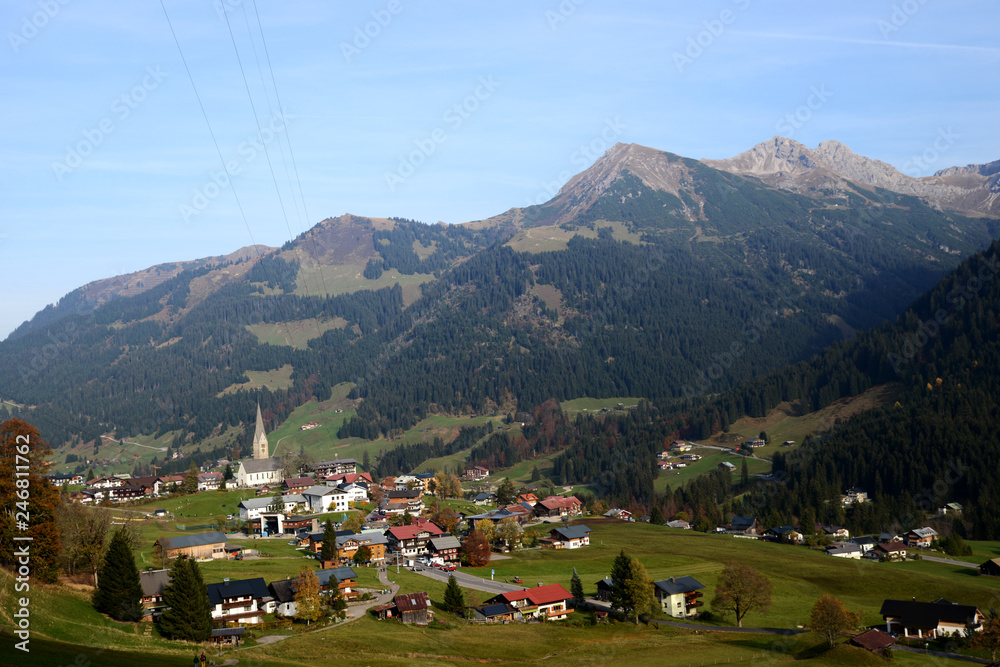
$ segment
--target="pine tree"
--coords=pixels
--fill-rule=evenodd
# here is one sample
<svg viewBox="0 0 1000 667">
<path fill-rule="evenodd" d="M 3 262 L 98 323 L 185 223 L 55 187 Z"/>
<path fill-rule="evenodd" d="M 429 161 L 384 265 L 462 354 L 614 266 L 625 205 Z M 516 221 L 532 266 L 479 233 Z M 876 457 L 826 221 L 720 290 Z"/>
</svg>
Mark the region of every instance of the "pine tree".
<svg viewBox="0 0 1000 667">
<path fill-rule="evenodd" d="M 581 607 L 585 602 L 585 597 L 582 582 L 575 568 L 574 567 L 571 582 L 570 591 L 573 597 L 573 603 L 574 607 Z"/>
<path fill-rule="evenodd" d="M 93 603 L 97 610 L 119 621 L 139 621 L 142 616 L 142 591 L 138 571 L 135 564 L 134 557 L 124 530 L 119 529 L 113 536 L 104 560 L 98 579 L 98 587 L 94 594 Z"/>
<path fill-rule="evenodd" d="M 650 523 L 654 525 L 663 525 L 665 522 L 665 518 L 658 504 L 653 506 L 653 508 L 650 514 Z"/>
<path fill-rule="evenodd" d="M 749 482 L 749 475 L 747 459 L 746 457 L 743 457 L 741 472 L 741 485 L 745 487 Z"/>
<path fill-rule="evenodd" d="M 371 471 L 371 461 L 369 451 L 365 450 L 362 461 L 362 466 L 365 471 Z"/>
<path fill-rule="evenodd" d="M 95 474 L 92 468 L 90 468 L 87 475 L 86 480 L 88 482 L 92 481 L 95 477 Z"/>
<path fill-rule="evenodd" d="M 197 563 L 181 555 L 175 561 L 171 569 L 171 581 L 164 589 L 163 597 L 165 606 L 159 627 L 169 638 L 193 641 L 204 641 L 210 637 L 212 628 L 211 607 L 210 600 Z"/>
<path fill-rule="evenodd" d="M 619 554 L 612 563 L 611 574 L 612 589 L 609 594 L 609 601 L 613 609 L 624 609 L 624 600 L 622 592 L 624 589 L 624 582 L 629 578 L 631 559 L 622 549 Z"/>
<path fill-rule="evenodd" d="M 336 551 L 336 530 L 331 520 L 329 518 L 324 525 L 322 544 L 320 554 L 321 560 L 325 563 L 334 559 Z"/>
<path fill-rule="evenodd" d="M 463 592 L 454 575 L 452 573 L 449 577 L 446 589 L 444 595 L 444 605 L 445 609 L 459 615 L 463 615 L 465 610 L 465 601 Z"/>
<path fill-rule="evenodd" d="M 234 478 L 234 476 L 231 465 L 227 463 L 224 473 L 224 480 L 230 480 Z"/>
</svg>

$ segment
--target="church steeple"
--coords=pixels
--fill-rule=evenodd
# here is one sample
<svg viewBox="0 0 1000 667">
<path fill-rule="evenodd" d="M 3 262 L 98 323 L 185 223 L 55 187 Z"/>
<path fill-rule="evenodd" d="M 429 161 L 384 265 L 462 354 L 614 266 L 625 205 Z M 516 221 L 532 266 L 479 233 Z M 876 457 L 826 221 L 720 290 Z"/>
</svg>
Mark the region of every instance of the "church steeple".
<svg viewBox="0 0 1000 667">
<path fill-rule="evenodd" d="M 253 443 L 253 458 L 256 460 L 261 460 L 269 458 L 269 445 L 265 431 L 261 410 L 258 402 L 257 406 L 256 425 Z"/>
</svg>

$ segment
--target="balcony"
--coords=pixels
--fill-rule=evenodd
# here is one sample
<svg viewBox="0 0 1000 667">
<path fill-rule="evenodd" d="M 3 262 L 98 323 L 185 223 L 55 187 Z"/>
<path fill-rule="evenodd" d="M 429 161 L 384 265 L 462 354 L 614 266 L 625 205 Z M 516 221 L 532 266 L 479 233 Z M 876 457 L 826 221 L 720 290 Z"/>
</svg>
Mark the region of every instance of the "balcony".
<svg viewBox="0 0 1000 667">
<path fill-rule="evenodd" d="M 703 601 L 691 600 L 687 600 L 685 606 L 685 608 L 688 610 L 700 607 L 704 605 Z"/>
</svg>

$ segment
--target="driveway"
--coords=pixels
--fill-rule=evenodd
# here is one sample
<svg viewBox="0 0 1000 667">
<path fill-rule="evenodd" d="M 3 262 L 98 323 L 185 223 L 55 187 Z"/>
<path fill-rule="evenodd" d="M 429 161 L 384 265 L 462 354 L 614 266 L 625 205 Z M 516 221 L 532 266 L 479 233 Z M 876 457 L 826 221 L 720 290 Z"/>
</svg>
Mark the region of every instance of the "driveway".
<svg viewBox="0 0 1000 667">
<path fill-rule="evenodd" d="M 979 565 L 971 563 L 944 558 L 924 555 L 920 556 L 924 560 L 946 564 L 971 568 L 978 569 Z"/>
<path fill-rule="evenodd" d="M 454 574 L 459 585 L 463 587 L 495 594 L 513 591 L 523 590 L 526 586 L 506 583 L 500 580 L 493 581 L 489 580 L 489 566 L 477 569 L 475 576 L 459 569 L 452 572 L 444 572 L 436 568 L 421 567 L 416 573 L 438 581 L 447 582 L 450 574 Z"/>
</svg>

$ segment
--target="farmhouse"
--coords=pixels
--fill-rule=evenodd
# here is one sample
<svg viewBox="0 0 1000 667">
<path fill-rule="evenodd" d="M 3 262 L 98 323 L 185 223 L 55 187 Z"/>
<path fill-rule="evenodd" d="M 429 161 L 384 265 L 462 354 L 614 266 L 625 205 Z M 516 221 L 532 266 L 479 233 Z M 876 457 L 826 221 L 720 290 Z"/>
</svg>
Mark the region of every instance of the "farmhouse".
<svg viewBox="0 0 1000 667">
<path fill-rule="evenodd" d="M 212 611 L 213 621 L 228 623 L 234 622 L 255 624 L 262 622 L 262 618 L 274 605 L 274 601 L 263 579 L 259 578 L 231 581 L 227 578 L 221 583 L 210 584 L 206 586 Z"/>
<path fill-rule="evenodd" d="M 835 557 L 851 559 L 859 559 L 862 555 L 862 550 L 858 545 L 850 543 L 838 543 L 828 546 L 825 550 L 825 554 Z"/>
<path fill-rule="evenodd" d="M 543 500 L 537 501 L 533 507 L 534 515 L 540 518 L 549 518 L 576 515 L 581 514 L 582 503 L 574 496 L 565 497 L 557 496 L 550 496 Z"/>
<path fill-rule="evenodd" d="M 407 594 L 397 595 L 393 598 L 393 605 L 396 614 L 401 620 L 403 624 L 407 624 L 426 625 L 429 621 L 430 612 L 427 611 L 431 604 L 426 592 L 408 593 Z"/>
<path fill-rule="evenodd" d="M 160 538 L 156 543 L 156 547 L 161 551 L 164 561 L 175 559 L 178 555 L 183 555 L 193 559 L 204 558 L 226 558 L 225 548 L 226 535 L 219 531 L 207 532 L 170 538 Z"/>
<path fill-rule="evenodd" d="M 938 537 L 938 533 L 934 529 L 927 527 L 910 530 L 906 533 L 904 537 L 907 544 L 912 547 L 916 547 L 925 548 L 931 546 L 932 542 Z"/>
<path fill-rule="evenodd" d="M 704 604 L 699 600 L 704 594 L 698 591 L 706 587 L 690 576 L 682 576 L 654 582 L 654 591 L 664 613 L 679 618 L 691 617 L 697 615 L 698 609 Z"/>
<path fill-rule="evenodd" d="M 357 583 L 357 576 L 353 569 L 349 567 L 339 567 L 320 570 L 315 573 L 322 592 L 334 595 L 340 595 L 347 599 L 351 599 L 359 595 L 355 590 Z"/>
<path fill-rule="evenodd" d="M 282 491 L 284 493 L 300 493 L 316 484 L 312 477 L 296 477 L 293 478 L 284 479 Z"/>
<path fill-rule="evenodd" d="M 907 554 L 907 546 L 901 542 L 886 542 L 877 545 L 866 553 L 866 556 L 886 561 L 906 559 Z"/>
<path fill-rule="evenodd" d="M 410 558 L 426 554 L 428 542 L 432 538 L 443 535 L 444 531 L 438 526 L 430 521 L 419 525 L 415 524 L 390 528 L 386 533 L 390 549 Z"/>
<path fill-rule="evenodd" d="M 574 549 L 589 546 L 590 543 L 589 536 L 591 529 L 584 525 L 561 527 L 551 530 L 548 538 L 540 540 L 541 546 L 557 549 Z"/>
<path fill-rule="evenodd" d="M 473 481 L 478 481 L 486 479 L 489 476 L 490 472 L 487 468 L 480 466 L 473 466 L 466 469 L 465 474 L 466 478 Z"/>
<path fill-rule="evenodd" d="M 752 537 L 757 537 L 759 528 L 756 517 L 751 516 L 734 516 L 724 530 L 728 534 Z"/>
<path fill-rule="evenodd" d="M 901 632 L 905 637 L 932 638 L 957 634 L 963 636 L 967 634 L 967 625 L 971 624 L 974 631 L 978 631 L 985 617 L 977 607 L 952 603 L 942 598 L 931 602 L 884 600 L 880 613 L 886 621 L 887 632 Z"/>
<path fill-rule="evenodd" d="M 297 610 L 297 606 L 295 600 L 295 594 L 297 590 L 298 578 L 286 578 L 288 579 L 272 581 L 268 585 L 268 589 L 276 604 L 275 612 L 279 615 L 289 617 L 294 616 Z"/>
<path fill-rule="evenodd" d="M 558 620 L 566 618 L 573 610 L 569 608 L 569 602 L 573 597 L 564 587 L 558 584 L 549 585 L 502 593 L 488 600 L 487 604 L 509 604 L 524 616 L 550 620 Z"/>
<path fill-rule="evenodd" d="M 457 561 L 459 558 L 459 551 L 461 547 L 460 541 L 455 537 L 451 535 L 444 535 L 446 536 L 431 538 L 428 542 L 428 554 L 442 559 L 447 562 Z"/>
</svg>

